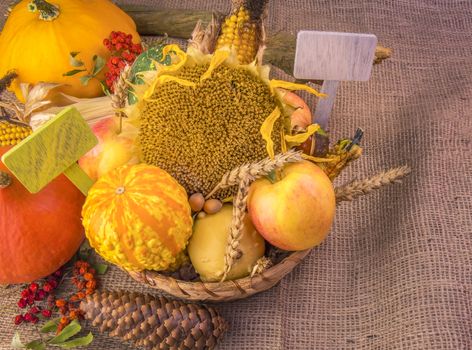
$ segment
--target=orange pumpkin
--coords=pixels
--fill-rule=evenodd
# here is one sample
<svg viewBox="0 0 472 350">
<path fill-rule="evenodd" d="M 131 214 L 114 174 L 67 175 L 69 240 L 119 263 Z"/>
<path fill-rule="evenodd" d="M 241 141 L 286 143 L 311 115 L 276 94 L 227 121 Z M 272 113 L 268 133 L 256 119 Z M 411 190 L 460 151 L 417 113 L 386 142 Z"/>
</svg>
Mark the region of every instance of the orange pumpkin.
<svg viewBox="0 0 472 350">
<path fill-rule="evenodd" d="M 109 0 L 22 0 L 14 6 L 5 24 L 0 37 L 0 76 L 11 70 L 15 70 L 19 74 L 9 89 L 15 92 L 18 99 L 23 102 L 25 97 L 20 88 L 20 83 L 26 83 L 51 82 L 65 84 L 56 90 L 78 97 L 94 97 L 102 95 L 103 91 L 99 81 L 104 79 L 104 71 L 100 72 L 96 79 L 91 79 L 85 87 L 80 80 L 92 72 L 95 63 L 93 58 L 96 54 L 106 60 L 110 57 L 110 53 L 103 44 L 103 40 L 109 36 L 112 31 L 120 31 L 133 35 L 133 42 L 139 42 L 140 38 L 133 20 L 123 11 Z M 76 60 L 83 62 L 84 66 L 72 67 L 70 55 L 73 52 L 79 52 Z M 75 69 L 82 71 L 78 74 L 70 76 L 64 74 Z"/>
<path fill-rule="evenodd" d="M 90 190 L 83 208 L 83 223 L 87 237 L 92 247 L 107 260 L 126 269 L 138 271 L 146 269 L 153 270 L 166 270 L 178 263 L 192 233 L 192 224 L 191 211 L 186 191 L 173 177 L 163 170 L 154 166 L 143 164 L 122 166 L 109 172 L 98 180 Z"/>
<path fill-rule="evenodd" d="M 80 212 L 85 198 L 77 188 L 63 175 L 59 176 L 40 192 L 36 194 L 29 193 L 11 174 L 1 161 L 0 163 L 0 284 L 7 284 L 29 282 L 48 275 L 52 273 L 72 258 L 83 240 L 84 236 L 80 218 Z M 7 177 L 11 182 L 7 187 L 1 188 Z M 8 147 L 2 147 L 0 151 L 0 156 L 7 151 Z"/>
</svg>

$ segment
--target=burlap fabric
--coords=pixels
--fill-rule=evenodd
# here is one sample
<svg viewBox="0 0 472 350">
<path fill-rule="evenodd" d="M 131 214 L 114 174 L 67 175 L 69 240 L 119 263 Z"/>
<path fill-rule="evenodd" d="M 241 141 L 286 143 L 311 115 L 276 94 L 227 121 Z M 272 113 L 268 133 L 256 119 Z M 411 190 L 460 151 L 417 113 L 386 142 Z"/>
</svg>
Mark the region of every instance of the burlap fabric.
<svg viewBox="0 0 472 350">
<path fill-rule="evenodd" d="M 338 209 L 336 221 L 329 239 L 312 253 L 298 268 L 275 288 L 246 300 L 218 305 L 231 327 L 220 349 L 301 349 L 472 349 L 472 343 L 472 174 L 472 17 L 472 1 L 385 1 L 271 0 L 268 31 L 293 31 L 311 29 L 376 33 L 382 44 L 395 48 L 394 58 L 374 69 L 372 79 L 366 83 L 342 83 L 331 122 L 335 137 L 351 135 L 358 126 L 365 130 L 365 155 L 343 175 L 339 182 L 373 174 L 388 167 L 406 164 L 412 165 L 413 173 L 402 185 L 390 187 L 355 202 L 342 204 Z M 11 319 L 16 314 L 15 297 L 4 296 L 0 303 L 0 349 L 7 349 L 15 329 Z M 228 0 L 148 1 L 134 2 L 172 7 L 227 10 Z M 134 283 L 123 272 L 113 269 L 104 278 L 104 287 L 153 292 Z M 96 339 L 89 349 L 129 349 L 126 345 L 96 334 Z M 1 1 L 1 11 L 5 9 L 7 1 Z"/>
</svg>

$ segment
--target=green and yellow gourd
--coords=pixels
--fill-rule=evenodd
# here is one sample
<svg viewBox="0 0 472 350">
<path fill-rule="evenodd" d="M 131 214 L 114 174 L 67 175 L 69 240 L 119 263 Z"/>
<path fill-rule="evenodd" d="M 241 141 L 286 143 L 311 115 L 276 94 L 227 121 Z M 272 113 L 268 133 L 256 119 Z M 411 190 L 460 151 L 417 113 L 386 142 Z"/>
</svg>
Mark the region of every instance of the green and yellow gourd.
<svg viewBox="0 0 472 350">
<path fill-rule="evenodd" d="M 122 166 L 101 177 L 90 190 L 82 213 L 86 235 L 92 247 L 103 257 L 110 262 L 131 271 L 152 270 L 167 270 L 179 266 L 185 258 L 184 250 L 192 233 L 192 224 L 191 211 L 186 192 L 168 173 L 154 166 L 141 164 Z"/>
</svg>

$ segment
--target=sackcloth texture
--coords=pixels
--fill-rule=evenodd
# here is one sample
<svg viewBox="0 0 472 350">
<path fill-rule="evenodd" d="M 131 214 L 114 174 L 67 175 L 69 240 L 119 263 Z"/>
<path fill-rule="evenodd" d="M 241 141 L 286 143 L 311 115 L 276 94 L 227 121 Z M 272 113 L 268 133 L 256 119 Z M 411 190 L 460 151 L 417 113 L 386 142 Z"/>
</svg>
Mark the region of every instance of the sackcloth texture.
<svg viewBox="0 0 472 350">
<path fill-rule="evenodd" d="M 330 125 L 334 139 L 352 135 L 358 126 L 365 130 L 364 156 L 344 172 L 337 185 L 355 178 L 367 177 L 387 168 L 407 164 L 412 167 L 413 173 L 400 185 L 388 187 L 353 202 L 340 204 L 331 234 L 325 243 L 312 251 L 308 258 L 273 289 L 245 300 L 217 305 L 231 327 L 219 348 L 224 350 L 391 349 L 472 349 L 472 128 L 472 1 L 454 0 L 384 0 L 271 0 L 267 28 L 269 32 L 286 31 L 294 33 L 302 29 L 375 33 L 382 44 L 394 49 L 393 58 L 375 67 L 369 82 L 346 82 L 341 84 Z M 8 349 L 15 330 L 12 319 L 17 312 L 16 303 L 19 293 L 1 290 L 0 299 L 0 349 Z M 229 0 L 142 1 L 127 2 L 173 8 L 189 8 L 224 11 L 229 10 Z M 152 289 L 135 283 L 123 272 L 113 267 L 103 278 L 103 287 L 155 293 Z M 88 349 L 124 350 L 132 348 L 95 331 L 95 340 Z M 17 327 L 25 340 L 30 335 L 26 328 Z M 4 13 L 9 1 L 1 0 L 0 9 Z"/>
</svg>

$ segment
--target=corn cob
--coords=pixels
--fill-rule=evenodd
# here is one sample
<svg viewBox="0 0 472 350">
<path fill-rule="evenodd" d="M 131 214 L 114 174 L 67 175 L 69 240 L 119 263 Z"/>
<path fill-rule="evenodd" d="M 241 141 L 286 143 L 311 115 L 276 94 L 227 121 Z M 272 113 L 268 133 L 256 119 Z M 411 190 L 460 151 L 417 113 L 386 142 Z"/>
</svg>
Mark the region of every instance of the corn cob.
<svg viewBox="0 0 472 350">
<path fill-rule="evenodd" d="M 266 0 L 247 0 L 242 2 L 237 0 L 233 5 L 233 10 L 224 20 L 222 24 L 220 34 L 218 38 L 216 48 L 228 47 L 236 52 L 239 63 L 243 64 L 247 64 L 251 62 L 255 59 L 261 40 L 261 17 L 265 6 Z"/>
<path fill-rule="evenodd" d="M 30 127 L 26 125 L 22 125 L 13 123 L 5 120 L 0 120 L 0 146 L 4 146 L 15 145 L 25 138 L 30 135 L 32 131 Z"/>
</svg>

